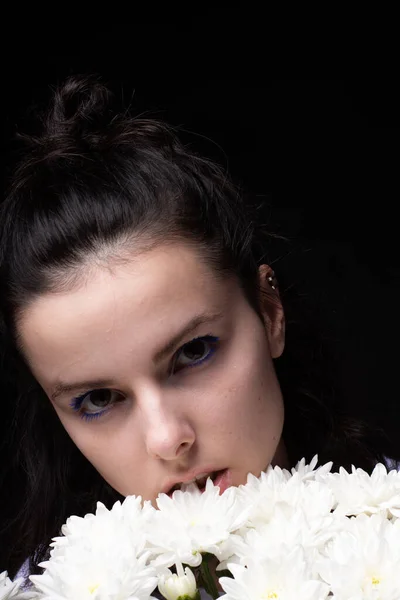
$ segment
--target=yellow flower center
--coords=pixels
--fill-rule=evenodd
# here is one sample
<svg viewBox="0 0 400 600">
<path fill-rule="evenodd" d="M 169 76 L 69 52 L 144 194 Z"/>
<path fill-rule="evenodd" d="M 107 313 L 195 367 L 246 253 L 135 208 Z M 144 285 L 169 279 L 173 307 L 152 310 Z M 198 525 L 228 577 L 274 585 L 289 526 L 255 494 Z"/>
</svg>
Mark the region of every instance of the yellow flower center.
<svg viewBox="0 0 400 600">
<path fill-rule="evenodd" d="M 261 598 L 267 600 L 276 599 L 278 598 L 278 594 L 274 591 L 269 591 L 267 590 L 262 596 Z"/>
<path fill-rule="evenodd" d="M 100 584 L 96 584 L 96 585 L 89 586 L 89 593 L 92 594 L 99 588 Z"/>
<path fill-rule="evenodd" d="M 371 589 L 378 591 L 379 588 L 380 590 L 381 582 L 381 578 L 378 573 L 373 574 L 370 572 L 368 573 L 367 573 L 363 583 L 362 590 L 367 592 L 367 591 L 371 592 Z"/>
</svg>

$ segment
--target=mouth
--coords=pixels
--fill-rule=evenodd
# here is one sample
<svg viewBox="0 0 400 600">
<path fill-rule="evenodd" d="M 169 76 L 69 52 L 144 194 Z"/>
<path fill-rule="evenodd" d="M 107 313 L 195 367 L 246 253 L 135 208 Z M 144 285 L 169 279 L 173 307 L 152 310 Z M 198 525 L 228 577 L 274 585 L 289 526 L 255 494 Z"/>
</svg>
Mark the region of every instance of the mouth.
<svg viewBox="0 0 400 600">
<path fill-rule="evenodd" d="M 190 480 L 176 483 L 166 492 L 169 497 L 172 497 L 173 493 L 178 490 L 184 491 L 189 485 L 196 484 L 200 492 L 205 492 L 206 483 L 209 477 L 213 481 L 215 485 L 220 487 L 220 494 L 222 494 L 225 489 L 231 485 L 230 481 L 229 470 L 227 469 L 220 470 L 206 473 L 202 473 Z"/>
</svg>

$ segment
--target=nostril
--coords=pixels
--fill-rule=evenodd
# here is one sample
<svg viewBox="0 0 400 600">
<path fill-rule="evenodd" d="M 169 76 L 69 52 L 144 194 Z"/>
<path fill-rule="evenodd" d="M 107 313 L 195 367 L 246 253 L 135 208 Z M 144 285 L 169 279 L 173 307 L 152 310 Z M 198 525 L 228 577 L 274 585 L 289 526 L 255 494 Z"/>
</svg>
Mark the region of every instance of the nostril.
<svg viewBox="0 0 400 600">
<path fill-rule="evenodd" d="M 179 455 L 185 452 L 190 449 L 191 445 L 190 442 L 186 442 L 188 441 L 181 443 L 178 448 L 177 455 Z"/>
</svg>

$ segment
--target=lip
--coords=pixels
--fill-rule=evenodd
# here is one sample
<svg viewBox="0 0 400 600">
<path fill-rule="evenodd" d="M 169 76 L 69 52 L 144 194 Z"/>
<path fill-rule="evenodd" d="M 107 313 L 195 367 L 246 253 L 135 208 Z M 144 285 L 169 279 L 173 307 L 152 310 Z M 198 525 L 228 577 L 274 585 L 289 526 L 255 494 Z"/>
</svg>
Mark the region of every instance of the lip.
<svg viewBox="0 0 400 600">
<path fill-rule="evenodd" d="M 220 496 L 224 493 L 227 488 L 232 486 L 232 475 L 230 470 L 228 469 L 223 469 L 218 475 L 214 481 L 214 486 L 218 486 L 220 489 Z"/>
<path fill-rule="evenodd" d="M 179 483 L 186 483 L 194 479 L 198 476 L 204 474 L 209 474 L 222 471 L 222 473 L 219 473 L 216 480 L 223 479 L 223 475 L 229 471 L 228 469 L 223 469 L 213 466 L 207 466 L 194 469 L 176 477 L 168 479 L 166 483 L 162 488 L 161 493 L 168 494 L 172 487 Z M 216 482 L 213 483 L 216 485 Z"/>
</svg>

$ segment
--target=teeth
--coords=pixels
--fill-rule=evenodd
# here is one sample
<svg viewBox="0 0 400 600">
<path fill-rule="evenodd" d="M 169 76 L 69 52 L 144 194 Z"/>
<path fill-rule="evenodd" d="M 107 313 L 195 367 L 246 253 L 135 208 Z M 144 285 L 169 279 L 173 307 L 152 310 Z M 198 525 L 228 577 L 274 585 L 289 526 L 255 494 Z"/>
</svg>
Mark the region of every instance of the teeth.
<svg viewBox="0 0 400 600">
<path fill-rule="evenodd" d="M 213 474 L 211 473 L 205 473 L 203 474 L 198 475 L 195 479 L 197 481 L 204 479 L 205 482 L 207 478 Z"/>
<path fill-rule="evenodd" d="M 204 474 L 200 474 L 193 479 L 189 481 L 179 484 L 179 488 L 181 489 L 185 486 L 187 486 L 192 483 L 196 483 L 201 486 L 205 484 L 208 477 L 212 478 L 213 474 L 214 473 L 202 473 Z"/>
<path fill-rule="evenodd" d="M 176 484 L 181 488 L 183 486 L 187 486 L 191 484 L 196 482 L 196 479 L 191 480 L 186 482 L 183 482 L 179 484 Z"/>
<path fill-rule="evenodd" d="M 193 483 L 197 483 L 198 487 L 202 487 L 205 486 L 206 482 L 209 477 L 214 480 L 219 472 L 218 470 L 214 472 L 202 473 L 198 475 L 190 481 L 178 483 L 173 486 L 168 494 L 172 494 L 176 490 L 184 490 L 188 486 Z"/>
</svg>

